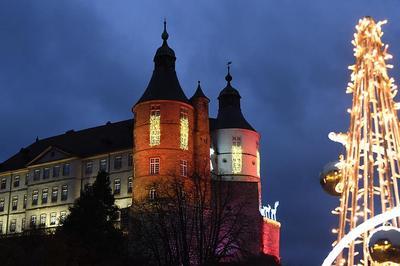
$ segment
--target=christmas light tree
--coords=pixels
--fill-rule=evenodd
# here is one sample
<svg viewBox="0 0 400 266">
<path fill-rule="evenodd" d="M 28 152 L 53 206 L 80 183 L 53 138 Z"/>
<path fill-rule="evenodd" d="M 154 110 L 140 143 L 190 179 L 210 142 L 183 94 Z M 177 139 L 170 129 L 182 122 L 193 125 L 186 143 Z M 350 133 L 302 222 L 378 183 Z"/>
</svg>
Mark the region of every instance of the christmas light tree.
<svg viewBox="0 0 400 266">
<path fill-rule="evenodd" d="M 339 226 L 331 231 L 337 234 L 337 241 L 333 242 L 334 247 L 350 232 L 362 224 L 380 214 L 386 213 L 400 205 L 398 183 L 400 175 L 400 135 L 397 111 L 400 106 L 394 100 L 397 90 L 393 79 L 388 76 L 387 69 L 393 67 L 385 62 L 393 57 L 387 53 L 388 46 L 382 43 L 381 38 L 383 34 L 381 27 L 387 21 L 375 22 L 370 16 L 359 20 L 353 42 L 356 63 L 348 68 L 352 71 L 351 80 L 345 93 L 353 93 L 352 107 L 348 109 L 350 116 L 350 125 L 348 133 L 330 133 L 329 138 L 345 145 L 346 153 L 338 165 L 341 170 L 341 177 L 338 184 L 340 195 L 340 206 L 331 212 L 339 216 Z M 372 255 L 373 251 L 369 245 L 372 229 L 363 231 L 355 240 L 350 243 L 336 259 L 336 265 L 378 265 Z M 399 228 L 399 218 L 393 218 L 388 221 L 393 228 Z"/>
</svg>

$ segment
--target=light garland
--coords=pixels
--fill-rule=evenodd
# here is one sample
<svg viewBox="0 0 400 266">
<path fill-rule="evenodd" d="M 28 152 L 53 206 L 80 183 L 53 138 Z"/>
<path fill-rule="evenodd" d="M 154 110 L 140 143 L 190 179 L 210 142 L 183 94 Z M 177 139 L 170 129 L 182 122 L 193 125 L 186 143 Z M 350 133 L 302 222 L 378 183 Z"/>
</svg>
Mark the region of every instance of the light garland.
<svg viewBox="0 0 400 266">
<path fill-rule="evenodd" d="M 232 170 L 233 174 L 237 174 L 241 173 L 242 169 L 242 150 L 241 146 L 237 146 L 233 145 L 232 148 Z"/>
<path fill-rule="evenodd" d="M 188 150 L 189 144 L 188 146 L 189 136 L 189 121 L 187 117 L 182 116 L 180 119 L 180 148 L 184 150 Z"/>
<path fill-rule="evenodd" d="M 340 201 L 340 205 L 332 213 L 339 216 L 339 226 L 331 231 L 337 235 L 337 239 L 334 243 L 335 251 L 323 265 L 331 265 L 336 258 L 336 265 L 368 265 L 372 263 L 368 251 L 368 232 L 371 228 L 360 231 L 364 224 L 369 225 L 368 221 L 376 221 L 376 218 L 400 205 L 398 182 L 400 167 L 400 132 L 396 109 L 399 105 L 395 103 L 393 99 L 397 92 L 397 87 L 393 84 L 394 80 L 388 77 L 387 68 L 392 68 L 384 61 L 393 58 L 387 52 L 388 46 L 382 43 L 381 38 L 383 34 L 381 27 L 386 21 L 375 23 L 372 18 L 367 17 L 360 20 L 357 26 L 353 41 L 356 63 L 348 68 L 352 70 L 351 79 L 345 93 L 353 93 L 352 107 L 347 110 L 351 117 L 349 133 L 329 133 L 329 139 L 342 143 L 346 149 L 346 159 L 340 163 L 343 176 L 343 191 Z M 392 222 L 397 228 L 400 224 L 399 219 L 392 218 Z"/>
<path fill-rule="evenodd" d="M 160 144 L 160 138 L 161 134 L 160 125 L 160 115 L 158 114 L 154 114 L 150 115 L 150 141 L 149 145 L 151 146 L 155 146 Z"/>
</svg>

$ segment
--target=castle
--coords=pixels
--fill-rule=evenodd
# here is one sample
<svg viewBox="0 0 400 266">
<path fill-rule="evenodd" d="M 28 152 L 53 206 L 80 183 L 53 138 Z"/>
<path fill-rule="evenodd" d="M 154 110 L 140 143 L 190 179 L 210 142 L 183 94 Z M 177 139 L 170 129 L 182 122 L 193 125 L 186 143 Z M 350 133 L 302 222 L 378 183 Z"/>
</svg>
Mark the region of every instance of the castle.
<svg viewBox="0 0 400 266">
<path fill-rule="evenodd" d="M 78 131 L 70 130 L 64 134 L 36 141 L 0 164 L 0 234 L 19 233 L 32 227 L 55 228 L 68 213 L 68 209 L 78 197 L 86 184 L 91 184 L 99 171 L 103 170 L 109 173 L 116 204 L 123 210 L 128 210 L 133 200 L 143 200 L 155 198 L 157 194 L 157 188 L 151 185 L 172 175 L 188 178 L 196 172 L 213 179 L 217 177 L 223 182 L 232 186 L 238 195 L 243 194 L 246 190 L 246 213 L 254 222 L 253 238 L 247 243 L 255 255 L 261 252 L 279 257 L 279 222 L 260 216 L 261 199 L 259 134 L 245 118 L 241 110 L 241 95 L 232 85 L 232 77 L 229 70 L 226 76 L 226 86 L 221 91 L 218 98 L 219 106 L 217 118 L 209 118 L 209 100 L 205 95 L 199 82 L 194 94 L 189 100 L 181 87 L 175 69 L 175 51 L 168 46 L 168 34 L 164 22 L 163 43 L 154 56 L 154 70 L 147 88 L 132 109 L 135 118 Z M 123 212 L 120 219 L 124 219 Z"/>
</svg>

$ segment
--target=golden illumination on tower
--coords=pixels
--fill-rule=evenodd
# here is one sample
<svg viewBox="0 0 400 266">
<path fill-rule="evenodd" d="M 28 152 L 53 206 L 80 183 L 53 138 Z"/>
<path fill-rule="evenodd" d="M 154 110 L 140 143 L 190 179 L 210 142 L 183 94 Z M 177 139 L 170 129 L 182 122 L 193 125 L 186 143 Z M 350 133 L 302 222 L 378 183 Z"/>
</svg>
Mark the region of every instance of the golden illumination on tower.
<svg viewBox="0 0 400 266">
<path fill-rule="evenodd" d="M 160 124 L 160 117 L 161 119 L 160 112 L 160 107 L 158 106 L 151 106 L 150 121 L 150 141 L 149 145 L 152 146 L 156 146 L 160 144 L 161 131 Z"/>
<path fill-rule="evenodd" d="M 188 114 L 186 109 L 181 109 L 180 124 L 180 148 L 184 150 L 188 150 L 189 146 L 188 144 L 189 142 L 189 125 Z"/>
<path fill-rule="evenodd" d="M 232 140 L 232 170 L 233 174 L 237 174 L 241 173 L 242 169 L 242 152 L 241 141 L 241 137 L 233 137 Z"/>
<path fill-rule="evenodd" d="M 399 105 L 393 101 L 397 91 L 393 78 L 389 78 L 386 68 L 393 68 L 385 62 L 393 57 L 387 53 L 388 46 L 382 43 L 381 38 L 383 34 L 381 27 L 386 21 L 376 23 L 370 16 L 359 20 L 353 42 L 356 63 L 348 68 L 352 71 L 351 80 L 345 93 L 353 93 L 352 107 L 348 109 L 350 116 L 350 125 L 348 133 L 331 133 L 329 137 L 333 140 L 342 143 L 346 149 L 346 155 L 341 172 L 343 185 L 340 201 L 340 205 L 331 212 L 339 217 L 339 227 L 331 231 L 339 236 L 333 247 L 360 225 L 382 213 L 385 213 L 400 205 L 398 183 L 400 175 L 400 133 L 397 112 Z M 357 239 L 346 246 L 346 250 L 336 259 L 336 265 L 375 265 L 368 250 L 368 244 L 369 232 L 364 232 Z M 400 225 L 399 219 L 395 218 L 389 221 L 397 229 Z M 339 178 L 339 174 L 330 176 L 334 179 Z"/>
</svg>

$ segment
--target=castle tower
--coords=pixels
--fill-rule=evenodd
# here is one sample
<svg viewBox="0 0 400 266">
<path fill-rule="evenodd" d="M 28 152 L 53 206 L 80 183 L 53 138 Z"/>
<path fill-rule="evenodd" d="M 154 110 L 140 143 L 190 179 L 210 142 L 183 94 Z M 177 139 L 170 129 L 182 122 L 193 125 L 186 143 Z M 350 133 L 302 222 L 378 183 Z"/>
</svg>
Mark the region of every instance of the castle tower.
<svg viewBox="0 0 400 266">
<path fill-rule="evenodd" d="M 166 22 L 164 22 L 164 30 L 162 34 L 163 44 L 157 51 L 154 57 L 154 70 L 150 81 L 145 91 L 140 99 L 133 107 L 134 119 L 134 163 L 133 200 L 141 200 L 154 197 L 157 193 L 157 188 L 154 184 L 160 184 L 172 178 L 179 177 L 186 177 L 191 175 L 193 170 L 193 154 L 194 142 L 193 138 L 194 126 L 194 109 L 185 95 L 179 83 L 175 70 L 175 63 L 176 59 L 174 51 L 168 45 L 167 41 L 169 36 L 166 29 Z"/>
<path fill-rule="evenodd" d="M 194 126 L 195 130 L 194 135 L 194 171 L 201 176 L 206 178 L 210 176 L 210 142 L 209 119 L 209 100 L 202 91 L 199 80 L 198 86 L 194 94 L 190 100 L 194 108 Z"/>
<path fill-rule="evenodd" d="M 253 254 L 259 254 L 262 250 L 261 228 L 262 220 L 259 212 L 261 191 L 260 180 L 260 175 L 259 144 L 260 136 L 258 132 L 247 122 L 242 113 L 240 103 L 241 96 L 238 91 L 231 86 L 232 78 L 230 74 L 230 68 L 228 63 L 228 73 L 226 77 L 227 85 L 220 93 L 218 98 L 219 102 L 219 109 L 215 128 L 212 133 L 212 149 L 213 153 L 211 156 L 214 183 L 219 184 L 226 188 L 224 193 L 230 193 L 229 198 L 233 198 L 232 208 L 241 208 L 249 222 L 259 224 L 251 229 L 249 234 L 245 238 L 247 239 L 242 246 Z"/>
</svg>

